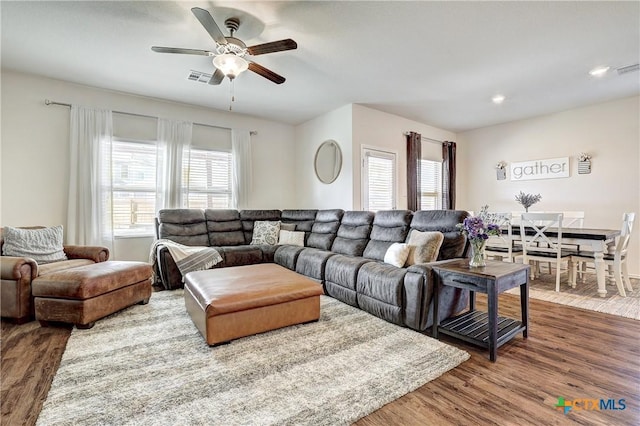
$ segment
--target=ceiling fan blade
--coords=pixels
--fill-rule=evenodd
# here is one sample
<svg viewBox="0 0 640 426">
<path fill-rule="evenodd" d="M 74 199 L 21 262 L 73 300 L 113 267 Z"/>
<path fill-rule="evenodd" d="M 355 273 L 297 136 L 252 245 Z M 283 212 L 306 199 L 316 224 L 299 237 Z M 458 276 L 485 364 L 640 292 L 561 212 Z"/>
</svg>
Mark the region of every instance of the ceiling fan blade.
<svg viewBox="0 0 640 426">
<path fill-rule="evenodd" d="M 191 9 L 192 12 L 209 34 L 218 44 L 225 45 L 228 43 L 225 37 L 219 27 L 214 20 L 209 11 L 201 8 L 195 7 Z"/>
<path fill-rule="evenodd" d="M 267 79 L 277 84 L 281 84 L 285 82 L 285 78 L 270 70 L 254 62 L 249 62 L 249 69 L 255 73 L 262 76 Z"/>
<path fill-rule="evenodd" d="M 208 84 L 213 85 L 219 85 L 222 81 L 224 79 L 225 75 L 220 69 L 216 69 L 214 73 L 208 82 Z"/>
<path fill-rule="evenodd" d="M 277 41 L 266 43 L 248 47 L 247 50 L 249 54 L 254 56 L 264 54 L 296 49 L 297 48 L 297 44 L 294 40 L 290 39 L 285 39 Z"/>
<path fill-rule="evenodd" d="M 156 46 L 152 46 L 151 49 L 155 52 L 162 53 L 166 53 L 189 54 L 194 55 L 213 56 L 215 53 L 205 50 L 194 49 L 180 48 L 166 47 Z"/>
</svg>

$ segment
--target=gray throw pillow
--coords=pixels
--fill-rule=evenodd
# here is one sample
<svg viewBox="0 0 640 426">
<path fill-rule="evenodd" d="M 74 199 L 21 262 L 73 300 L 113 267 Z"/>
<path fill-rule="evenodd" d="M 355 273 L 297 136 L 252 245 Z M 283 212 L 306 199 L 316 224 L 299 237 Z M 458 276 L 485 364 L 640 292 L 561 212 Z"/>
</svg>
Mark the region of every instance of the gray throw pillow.
<svg viewBox="0 0 640 426">
<path fill-rule="evenodd" d="M 2 250 L 2 254 L 6 256 L 25 257 L 33 258 L 37 263 L 42 264 L 64 260 L 68 260 L 63 249 L 63 229 L 62 225 L 52 227 L 37 229 L 25 229 L 6 226 L 3 231 L 4 243 Z"/>
</svg>

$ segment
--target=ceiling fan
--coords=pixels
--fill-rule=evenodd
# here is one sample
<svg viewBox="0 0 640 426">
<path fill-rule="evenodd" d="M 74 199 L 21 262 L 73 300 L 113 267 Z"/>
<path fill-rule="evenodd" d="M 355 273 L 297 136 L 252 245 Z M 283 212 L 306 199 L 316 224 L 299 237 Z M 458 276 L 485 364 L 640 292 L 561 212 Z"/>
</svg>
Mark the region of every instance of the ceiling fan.
<svg viewBox="0 0 640 426">
<path fill-rule="evenodd" d="M 246 55 L 254 56 L 288 50 L 297 49 L 297 43 L 291 39 L 286 39 L 247 47 L 243 41 L 233 36 L 241 24 L 238 18 L 229 18 L 225 20 L 225 25 L 230 33 L 229 37 L 224 36 L 222 32 L 209 12 L 201 8 L 195 7 L 190 10 L 213 39 L 216 45 L 213 51 L 193 49 L 154 46 L 150 48 L 155 52 L 200 55 L 213 57 L 213 65 L 217 68 L 207 84 L 219 85 L 226 76 L 231 80 L 247 69 L 277 84 L 285 83 L 284 77 L 246 58 Z"/>
</svg>

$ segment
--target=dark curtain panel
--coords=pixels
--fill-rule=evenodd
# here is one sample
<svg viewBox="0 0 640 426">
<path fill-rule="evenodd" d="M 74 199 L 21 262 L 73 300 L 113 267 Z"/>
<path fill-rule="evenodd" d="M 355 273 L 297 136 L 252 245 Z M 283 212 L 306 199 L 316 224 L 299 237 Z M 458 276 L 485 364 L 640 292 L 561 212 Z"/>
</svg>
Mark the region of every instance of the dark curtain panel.
<svg viewBox="0 0 640 426">
<path fill-rule="evenodd" d="M 443 162 L 443 193 L 442 208 L 446 210 L 455 210 L 456 188 L 456 143 L 454 142 L 445 141 L 442 146 Z"/>
<path fill-rule="evenodd" d="M 408 210 L 417 211 L 421 209 L 420 200 L 421 186 L 421 170 L 420 166 L 421 152 L 421 135 L 411 131 L 407 136 L 407 196 Z"/>
</svg>

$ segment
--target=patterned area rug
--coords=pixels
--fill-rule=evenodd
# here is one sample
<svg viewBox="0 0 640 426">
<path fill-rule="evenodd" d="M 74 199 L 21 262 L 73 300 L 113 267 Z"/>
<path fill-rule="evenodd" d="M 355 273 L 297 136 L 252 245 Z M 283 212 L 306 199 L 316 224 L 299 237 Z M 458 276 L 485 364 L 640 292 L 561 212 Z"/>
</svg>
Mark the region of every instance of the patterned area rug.
<svg viewBox="0 0 640 426">
<path fill-rule="evenodd" d="M 597 283 L 595 275 L 587 275 L 585 284 L 578 280 L 575 290 L 568 285 L 567 274 L 563 273 L 561 277 L 560 292 L 555 292 L 555 275 L 547 274 L 542 274 L 540 278 L 530 281 L 530 298 L 542 300 L 584 309 L 640 320 L 640 279 L 631 279 L 633 291 L 626 290 L 626 297 L 620 296 L 615 285 L 607 285 L 607 296 L 603 298 L 597 294 Z M 519 294 L 519 289 L 512 289 L 507 292 L 514 294 Z"/>
<path fill-rule="evenodd" d="M 468 353 L 408 329 L 396 326 L 323 295 L 320 321 L 235 340 L 231 344 L 209 348 L 185 311 L 182 290 L 154 293 L 148 306 L 137 305 L 100 321 L 90 330 L 73 330 L 59 368 L 38 420 L 39 425 L 179 425 L 195 424 L 228 425 L 249 424 L 253 425 L 284 424 L 332 425 L 349 424 L 434 379 L 468 359 Z"/>
</svg>

